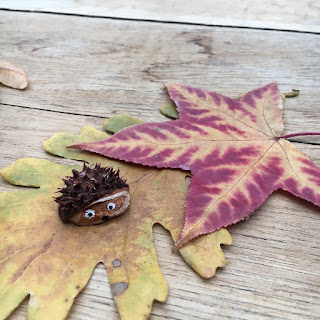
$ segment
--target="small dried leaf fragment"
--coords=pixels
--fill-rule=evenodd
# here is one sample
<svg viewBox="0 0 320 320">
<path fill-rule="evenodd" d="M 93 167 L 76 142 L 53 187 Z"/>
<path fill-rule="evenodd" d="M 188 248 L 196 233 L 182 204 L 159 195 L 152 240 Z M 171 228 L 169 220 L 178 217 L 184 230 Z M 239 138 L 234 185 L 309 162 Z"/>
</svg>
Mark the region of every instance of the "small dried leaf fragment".
<svg viewBox="0 0 320 320">
<path fill-rule="evenodd" d="M 6 61 L 2 60 L 0 60 L 0 83 L 4 84 L 6 86 L 17 89 L 23 89 L 27 87 L 28 83 L 28 77 L 26 73 L 20 68 Z"/>
</svg>

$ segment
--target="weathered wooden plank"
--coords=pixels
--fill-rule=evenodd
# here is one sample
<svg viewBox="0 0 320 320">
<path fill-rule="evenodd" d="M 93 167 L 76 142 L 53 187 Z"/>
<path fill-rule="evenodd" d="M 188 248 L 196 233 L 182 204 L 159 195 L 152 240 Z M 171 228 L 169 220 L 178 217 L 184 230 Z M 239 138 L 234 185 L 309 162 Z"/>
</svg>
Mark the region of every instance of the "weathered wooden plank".
<svg viewBox="0 0 320 320">
<path fill-rule="evenodd" d="M 302 90 L 300 96 L 287 101 L 285 108 L 286 133 L 304 130 L 319 131 L 320 113 L 320 68 L 319 57 L 320 39 L 318 35 L 286 32 L 205 27 L 140 22 L 116 21 L 105 19 L 50 15 L 46 14 L 7 12 L 1 11 L 0 16 L 2 35 L 0 42 L 2 58 L 21 66 L 29 74 L 30 86 L 24 91 L 12 90 L 1 87 L 1 103 L 81 114 L 100 116 L 109 116 L 119 113 L 129 113 L 146 121 L 155 121 L 158 117 L 158 108 L 169 100 L 162 88 L 164 82 L 180 82 L 217 91 L 236 98 L 241 93 L 277 80 L 283 93 L 294 88 Z"/>
<path fill-rule="evenodd" d="M 76 14 L 131 19 L 138 19 L 202 24 L 245 27 L 293 30 L 316 32 L 320 32 L 319 18 L 320 14 L 320 9 L 314 1 L 303 1 L 293 0 L 289 3 L 285 0 L 279 0 L 261 3 L 259 0 L 230 1 L 216 0 L 214 2 L 209 0 L 191 1 L 172 1 L 168 0 L 158 1 L 146 1 L 142 0 L 124 1 L 108 0 L 110 1 L 96 0 L 89 3 L 83 0 L 57 1 L 59 0 L 43 1 L 34 0 L 30 1 L 20 1 L 0 0 L 0 7 L 17 10 L 26 10 Z"/>
<path fill-rule="evenodd" d="M 24 67 L 31 77 L 31 87 L 26 91 L 21 92 L 1 87 L 1 102 L 28 107 L 24 108 L 1 105 L 1 167 L 8 165 L 19 157 L 41 157 L 54 159 L 41 150 L 42 141 L 56 131 L 70 131 L 77 132 L 82 125 L 91 125 L 102 129 L 100 117 L 122 112 L 137 116 L 146 121 L 164 121 L 157 108 L 166 101 L 166 96 L 159 89 L 163 81 L 178 81 L 214 89 L 233 96 L 278 78 L 281 90 L 285 91 L 295 87 L 302 89 L 301 97 L 287 101 L 285 115 L 288 131 L 316 130 L 319 122 L 319 90 L 318 37 L 310 35 L 294 35 L 287 33 L 234 30 L 230 33 L 228 29 L 164 25 L 68 17 L 59 17 L 37 14 L 5 13 L 5 18 L 1 15 L 0 24 L 5 36 L 0 40 L 3 56 Z M 233 246 L 225 250 L 229 265 L 211 281 L 203 281 L 190 270 L 178 256 L 171 253 L 172 242 L 162 229 L 156 229 L 155 239 L 161 267 L 169 284 L 170 294 L 167 304 L 155 303 L 151 319 L 194 319 L 198 318 L 277 319 L 315 319 L 319 313 L 319 248 L 317 241 L 320 228 L 318 209 L 283 193 L 277 193 L 249 221 L 230 228 L 234 241 Z M 117 317 L 115 308 L 103 269 L 98 267 L 85 292 L 78 298 L 69 319 L 106 318 Z M 320 165 L 319 146 L 298 145 Z M 15 319 L 26 319 L 26 303 L 10 318 Z M 15 189 L 1 181 L 0 191 Z M 53 111 L 68 112 L 65 114 L 39 110 L 43 108 Z M 80 116 L 72 113 L 88 114 L 92 116 Z M 69 162 L 62 159 L 56 159 L 61 163 Z M 172 49 L 174 41 L 178 45 Z"/>
<path fill-rule="evenodd" d="M 317 319 L 320 311 L 319 301 L 320 297 L 320 276 L 319 263 L 320 251 L 319 240 L 320 223 L 319 208 L 283 192 L 276 192 L 266 202 L 250 219 L 229 228 L 233 238 L 233 246 L 223 248 L 227 259 L 227 266 L 218 272 L 213 280 L 203 280 L 198 276 L 185 264 L 180 256 L 171 252 L 172 244 L 168 234 L 161 228 L 156 226 L 154 236 L 160 266 L 169 286 L 169 298 L 165 304 L 155 303 L 150 320 L 171 319 L 183 320 L 204 319 Z M 69 131 L 77 133 L 82 125 L 90 125 L 102 130 L 102 119 L 79 115 L 63 114 L 56 112 L 0 105 L 1 131 L 0 151 L 2 156 L 1 167 L 8 165 L 19 157 L 36 157 L 49 159 L 61 163 L 72 162 L 48 155 L 41 150 L 42 141 L 57 131 Z M 95 271 L 87 287 L 76 300 L 68 319 L 119 319 L 114 304 L 103 267 L 99 266 Z M 299 148 L 308 154 L 320 166 L 320 146 L 297 144 Z M 14 320 L 26 319 L 27 303 L 26 300 L 9 319 Z M 16 187 L 12 187 L 0 180 L 0 191 L 13 191 Z M 159 114 L 154 120 L 163 120 Z"/>
<path fill-rule="evenodd" d="M 56 132 L 65 131 L 78 133 L 82 126 L 91 126 L 103 130 L 103 118 L 89 117 L 91 116 L 72 115 L 55 112 L 9 106 L 0 104 L 0 112 L 1 124 L 0 128 L 1 138 L 0 142 L 1 166 L 2 168 L 8 165 L 17 159 L 16 157 L 24 158 L 33 157 L 43 158 L 49 160 L 54 159 L 60 163 L 62 159 L 58 157 L 53 157 L 42 149 L 42 142 L 52 136 Z M 65 163 L 65 158 L 62 163 Z"/>
</svg>

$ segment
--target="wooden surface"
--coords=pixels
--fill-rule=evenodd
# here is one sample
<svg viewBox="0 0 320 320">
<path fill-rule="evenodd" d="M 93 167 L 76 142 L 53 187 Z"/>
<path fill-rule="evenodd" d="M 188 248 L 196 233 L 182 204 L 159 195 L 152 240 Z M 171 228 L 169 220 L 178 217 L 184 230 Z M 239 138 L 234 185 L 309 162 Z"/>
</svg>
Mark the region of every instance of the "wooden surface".
<svg viewBox="0 0 320 320">
<path fill-rule="evenodd" d="M 90 2 L 83 0 L 67 0 L 63 1 L 55 0 L 46 1 L 34 0 L 24 1 L 0 0 L 0 8 L 7 8 L 17 10 L 25 10 L 99 16 L 128 19 L 151 20 L 201 24 L 220 26 L 237 26 L 259 28 L 291 30 L 314 32 L 320 32 L 319 22 L 320 18 L 320 6 L 316 1 L 308 0 L 303 1 L 293 0 L 289 2 L 286 0 L 278 0 L 261 2 L 260 0 L 233 0 L 229 1 L 221 0 L 200 0 L 196 1 L 186 0 L 163 0 L 159 1 L 133 0 L 129 1 L 123 0 L 95 0 Z"/>
<path fill-rule="evenodd" d="M 22 67 L 29 74 L 30 84 L 27 90 L 19 91 L 0 86 L 0 137 L 1 169 L 21 157 L 39 157 L 62 163 L 72 162 L 45 154 L 41 147 L 43 141 L 55 132 L 62 131 L 79 132 L 82 126 L 89 125 L 102 130 L 102 122 L 106 118 L 119 113 L 125 113 L 147 121 L 166 121 L 157 109 L 169 100 L 161 89 L 164 82 L 179 82 L 209 89 L 234 97 L 239 94 L 276 80 L 282 93 L 294 88 L 302 90 L 299 97 L 286 100 L 284 117 L 286 126 L 285 133 L 304 131 L 320 131 L 319 35 L 303 33 L 203 26 L 137 21 L 25 12 L 11 12 L 4 10 L 0 12 L 0 35 L 1 59 L 7 60 Z M 276 192 L 250 219 L 229 228 L 234 241 L 232 246 L 223 248 L 228 263 L 212 280 L 203 280 L 187 266 L 179 255 L 171 252 L 172 242 L 166 231 L 159 227 L 154 228 L 155 243 L 161 269 L 168 283 L 170 293 L 166 303 L 155 302 L 150 320 L 171 319 L 318 319 L 320 312 L 320 250 L 319 241 L 320 221 L 319 208 L 284 192 Z M 77 298 L 68 319 L 119 319 L 103 266 L 98 266 L 86 288 Z M 318 138 L 304 137 L 296 145 L 320 166 L 320 147 Z M 9 319 L 26 319 L 28 301 L 24 300 Z M 0 180 L 0 192 L 20 189 Z M 20 5 L 18 1 L 12 1 L 11 9 Z M 177 14 L 176 21 L 183 21 L 183 14 Z M 67 2 L 71 11 L 73 2 Z M 129 19 L 137 13 L 131 11 Z M 163 14 L 163 20 L 170 19 Z"/>
</svg>

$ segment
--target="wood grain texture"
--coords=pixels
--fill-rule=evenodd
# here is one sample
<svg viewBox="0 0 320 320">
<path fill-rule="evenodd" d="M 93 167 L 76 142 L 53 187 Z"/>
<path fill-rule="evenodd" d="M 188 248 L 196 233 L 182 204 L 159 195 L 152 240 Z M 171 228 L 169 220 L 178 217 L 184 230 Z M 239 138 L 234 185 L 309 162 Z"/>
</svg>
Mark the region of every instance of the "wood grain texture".
<svg viewBox="0 0 320 320">
<path fill-rule="evenodd" d="M 73 0 L 61 1 L 57 0 L 45 1 L 34 0 L 28 1 L 22 1 L 0 0 L 0 7 L 17 10 L 26 10 L 76 14 L 129 19 L 135 19 L 178 22 L 187 23 L 244 27 L 277 29 L 315 32 L 320 33 L 320 9 L 319 4 L 315 1 L 303 1 L 293 0 L 289 2 L 285 0 L 279 0 L 264 2 L 257 0 L 245 0 L 241 1 L 237 0 L 228 1 L 220 0 L 202 0 L 198 1 L 184 0 L 172 1 L 168 0 L 156 1 L 134 0 L 130 1 L 122 0 L 96 0 L 88 2 L 83 0 Z"/>
<path fill-rule="evenodd" d="M 290 91 L 293 87 L 301 90 L 300 96 L 286 101 L 285 108 L 286 133 L 310 130 L 319 131 L 320 112 L 319 53 L 319 37 L 315 35 L 283 32 L 188 26 L 53 15 L 34 13 L 0 12 L 0 19 L 2 58 L 19 65 L 29 74 L 30 88 L 21 92 L 0 86 L 0 137 L 1 169 L 20 157 L 39 157 L 62 163 L 72 162 L 46 154 L 41 147 L 43 141 L 55 132 L 62 131 L 79 132 L 82 126 L 89 125 L 102 130 L 104 118 L 119 113 L 125 113 L 149 121 L 166 121 L 157 109 L 168 100 L 161 87 L 165 81 L 179 82 L 214 90 L 235 97 L 241 93 L 277 79 L 281 91 Z M 168 234 L 160 227 L 154 227 L 155 243 L 161 269 L 169 285 L 169 298 L 165 304 L 155 303 L 150 320 L 171 319 L 317 319 L 320 313 L 320 252 L 319 239 L 320 223 L 319 208 L 283 192 L 275 192 L 250 219 L 229 228 L 234 244 L 224 249 L 228 265 L 211 280 L 203 280 L 187 266 L 179 255 L 171 252 L 173 244 Z M 88 285 L 76 300 L 68 319 L 119 319 L 103 266 L 98 265 Z M 320 166 L 320 146 L 300 143 L 298 147 Z M 8 318 L 12 320 L 27 319 L 27 300 Z M 0 180 L 0 192 L 20 189 Z M 311 137 L 303 137 L 300 141 L 311 142 Z"/>
<path fill-rule="evenodd" d="M 108 117 L 120 112 L 128 113 L 145 121 L 157 121 L 159 107 L 168 102 L 168 95 L 161 89 L 164 82 L 182 82 L 188 85 L 217 91 L 228 96 L 233 97 L 276 80 L 282 92 L 300 89 L 301 95 L 295 99 L 287 100 L 285 107 L 285 115 L 286 133 L 301 131 L 307 122 L 309 131 L 317 131 L 320 118 L 319 76 L 320 72 L 319 55 L 320 39 L 317 35 L 297 33 L 205 27 L 126 21 L 116 21 L 107 19 L 49 15 L 45 14 L 0 12 L 2 36 L 0 42 L 3 58 L 20 66 L 26 71 L 29 77 L 29 87 L 24 91 L 2 89 L 1 103 L 69 113 Z"/>
</svg>

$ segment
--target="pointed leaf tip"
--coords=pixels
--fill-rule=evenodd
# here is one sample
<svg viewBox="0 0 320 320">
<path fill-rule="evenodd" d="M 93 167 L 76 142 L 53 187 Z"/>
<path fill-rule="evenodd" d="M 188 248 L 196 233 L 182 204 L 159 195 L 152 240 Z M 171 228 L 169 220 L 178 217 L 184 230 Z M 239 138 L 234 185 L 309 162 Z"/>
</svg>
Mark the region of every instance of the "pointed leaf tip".
<svg viewBox="0 0 320 320">
<path fill-rule="evenodd" d="M 183 230 L 179 237 L 175 243 L 174 248 L 171 250 L 174 252 L 176 252 L 184 247 L 185 245 L 198 236 L 200 236 L 200 234 L 196 236 L 193 236 L 193 235 L 189 233 L 185 235 L 183 234 Z"/>
<path fill-rule="evenodd" d="M 170 103 L 165 105 L 160 108 L 160 112 L 164 115 L 170 118 L 177 119 L 179 118 L 179 114 L 177 110 L 176 105 L 172 102 Z"/>
<path fill-rule="evenodd" d="M 86 149 L 87 143 L 73 143 L 71 144 L 66 146 L 66 148 L 71 149 L 76 149 L 80 150 L 87 151 Z"/>
</svg>

